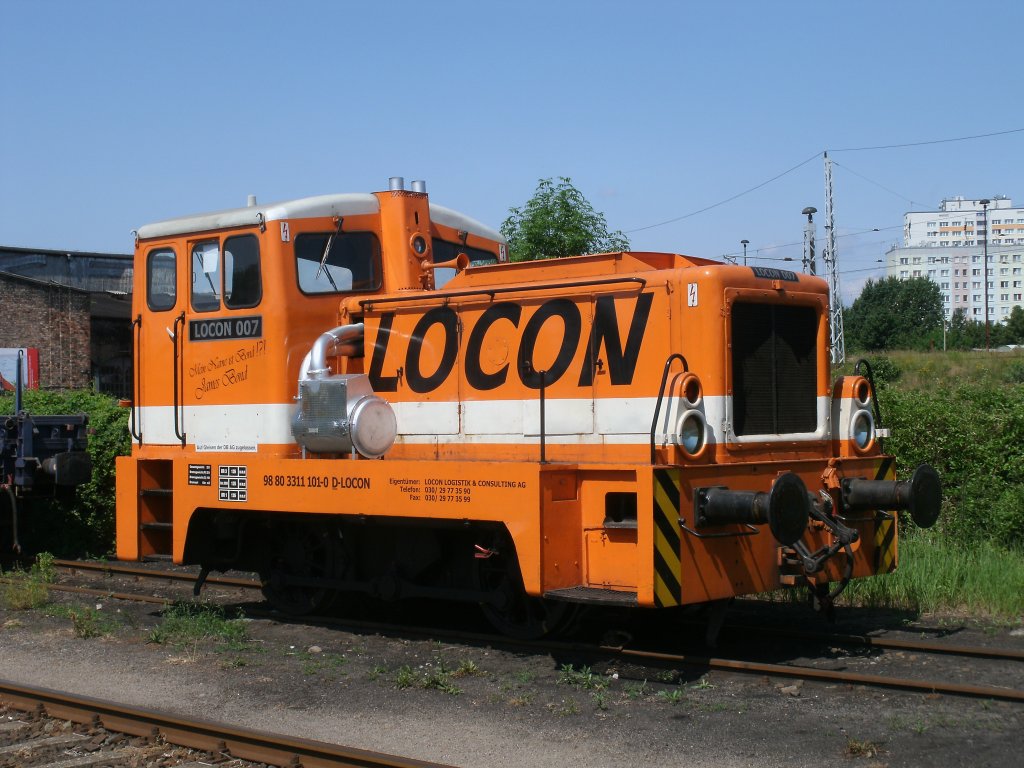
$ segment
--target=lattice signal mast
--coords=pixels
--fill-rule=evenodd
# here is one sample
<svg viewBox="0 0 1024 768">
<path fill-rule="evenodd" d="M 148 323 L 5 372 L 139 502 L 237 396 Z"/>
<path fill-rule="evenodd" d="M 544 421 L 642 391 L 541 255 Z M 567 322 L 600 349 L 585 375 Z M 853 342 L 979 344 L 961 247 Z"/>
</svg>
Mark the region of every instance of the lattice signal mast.
<svg viewBox="0 0 1024 768">
<path fill-rule="evenodd" d="M 832 170 L 832 162 L 826 151 L 824 155 L 825 169 L 825 189 L 826 243 L 822 258 L 824 262 L 829 291 L 831 351 L 831 361 L 834 366 L 845 361 L 845 348 L 842 307 L 837 262 L 836 239 L 834 221 Z"/>
</svg>

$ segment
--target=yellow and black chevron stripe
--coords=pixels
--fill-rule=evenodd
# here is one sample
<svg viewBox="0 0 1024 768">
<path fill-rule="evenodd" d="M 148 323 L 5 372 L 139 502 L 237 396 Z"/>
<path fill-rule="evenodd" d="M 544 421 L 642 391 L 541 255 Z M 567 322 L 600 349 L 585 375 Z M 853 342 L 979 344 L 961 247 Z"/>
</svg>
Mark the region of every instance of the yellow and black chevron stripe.
<svg viewBox="0 0 1024 768">
<path fill-rule="evenodd" d="M 653 473 L 654 481 L 653 508 L 654 530 L 654 598 L 656 607 L 667 607 L 681 605 L 680 558 L 681 532 L 679 524 L 680 508 L 680 485 L 678 469 L 655 469 Z"/>
<path fill-rule="evenodd" d="M 874 557 L 874 573 L 888 573 L 894 569 L 896 553 L 895 543 L 897 527 L 896 518 L 880 520 L 875 531 L 874 542 L 875 546 Z M 886 457 L 880 463 L 874 480 L 893 480 L 895 476 L 895 460 L 891 457 Z"/>
</svg>

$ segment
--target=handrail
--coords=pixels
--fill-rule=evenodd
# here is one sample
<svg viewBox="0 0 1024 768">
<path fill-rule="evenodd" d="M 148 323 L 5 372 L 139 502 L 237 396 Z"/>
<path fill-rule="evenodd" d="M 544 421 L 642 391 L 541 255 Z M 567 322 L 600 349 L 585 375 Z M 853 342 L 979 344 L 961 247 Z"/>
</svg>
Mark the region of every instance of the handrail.
<svg viewBox="0 0 1024 768">
<path fill-rule="evenodd" d="M 684 356 L 679 353 L 672 353 L 668 357 L 664 366 L 663 374 L 650 431 L 650 462 L 652 466 L 656 464 L 655 434 L 658 418 L 663 401 L 665 388 L 671 364 L 676 358 L 682 362 L 684 373 L 688 372 L 688 365 Z"/>
<path fill-rule="evenodd" d="M 134 370 L 132 400 L 129 428 L 131 435 L 141 446 L 142 442 L 141 421 L 141 411 L 136 418 L 136 409 L 141 407 L 139 403 L 140 390 L 141 364 L 140 356 L 141 350 L 141 333 L 142 317 L 141 313 L 132 321 L 133 333 L 133 366 Z"/>
<path fill-rule="evenodd" d="M 742 523 L 746 530 L 740 531 L 735 531 L 711 533 L 701 533 L 687 526 L 681 516 L 678 522 L 681 529 L 693 536 L 700 539 L 724 538 L 750 536 L 759 534 L 760 530 L 754 526 L 748 523 Z"/>
<path fill-rule="evenodd" d="M 874 380 L 872 367 L 867 359 L 862 358 L 857 361 L 854 367 L 854 373 L 859 376 L 861 365 L 864 365 L 866 369 L 866 377 L 870 385 L 874 408 L 876 424 L 880 429 L 883 423 L 880 410 L 879 399 Z"/>
<path fill-rule="evenodd" d="M 373 305 L 381 303 L 404 303 L 416 301 L 433 300 L 439 299 L 447 301 L 451 299 L 472 296 L 488 296 L 492 299 L 499 294 L 583 287 L 587 287 L 625 283 L 639 284 L 641 290 L 646 287 L 646 279 L 638 277 L 622 277 L 587 281 L 510 286 L 498 288 L 484 288 L 471 290 L 446 292 L 442 293 L 434 292 L 422 292 L 400 296 L 368 298 L 359 302 L 360 307 L 366 311 L 372 311 Z"/>
<path fill-rule="evenodd" d="M 546 455 L 546 386 L 547 370 L 540 370 L 536 371 L 540 378 L 539 402 L 540 412 L 540 464 L 547 464 Z"/>
<path fill-rule="evenodd" d="M 184 412 L 183 403 L 180 409 L 181 414 L 179 418 L 179 404 L 181 369 L 181 360 L 183 356 L 179 354 L 180 335 L 179 323 L 183 332 L 185 328 L 185 314 L 183 310 L 174 320 L 172 338 L 172 342 L 174 346 L 173 406 L 173 415 L 175 435 L 180 441 L 183 448 L 186 444 L 186 436 L 184 430 L 183 418 Z M 179 420 L 181 425 L 179 430 Z"/>
</svg>

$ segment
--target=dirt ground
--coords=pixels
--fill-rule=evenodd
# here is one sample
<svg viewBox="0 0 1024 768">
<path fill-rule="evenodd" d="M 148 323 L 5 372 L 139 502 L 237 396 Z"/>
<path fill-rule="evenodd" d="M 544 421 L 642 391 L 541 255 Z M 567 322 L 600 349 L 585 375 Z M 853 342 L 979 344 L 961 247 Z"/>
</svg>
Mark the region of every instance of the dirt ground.
<svg viewBox="0 0 1024 768">
<path fill-rule="evenodd" d="M 559 657 L 478 643 L 440 642 L 415 633 L 371 631 L 360 626 L 318 626 L 267 618 L 245 618 L 242 639 L 172 642 L 161 636 L 161 607 L 51 592 L 51 604 L 30 610 L 0 609 L 0 678 L 168 711 L 459 766 L 624 766 L 628 765 L 775 766 L 1004 766 L 1019 764 L 1024 705 L 696 670 L 660 670 L 627 666 L 611 660 L 587 663 L 569 654 Z M 944 662 L 898 654 L 885 656 L 832 649 L 810 654 L 747 629 L 722 639 L 763 647 L 772 660 L 819 663 L 873 673 L 936 678 L 951 674 L 967 681 L 1024 689 L 1023 664 Z M 1024 630 L 935 617 L 923 621 L 841 609 L 839 628 L 848 632 L 899 625 L 912 634 L 955 635 L 955 644 L 986 644 L 1024 648 Z M 820 622 L 801 606 L 739 606 L 732 611 L 747 626 Z M 254 592 L 208 587 L 203 598 L 224 605 L 228 616 L 259 614 Z M 636 632 L 623 617 L 597 615 L 581 633 Z M 162 583 L 154 592 L 185 599 L 189 588 Z M 137 591 L 140 585 L 105 577 L 110 591 Z M 645 624 L 644 632 L 679 632 L 678 625 Z"/>
</svg>

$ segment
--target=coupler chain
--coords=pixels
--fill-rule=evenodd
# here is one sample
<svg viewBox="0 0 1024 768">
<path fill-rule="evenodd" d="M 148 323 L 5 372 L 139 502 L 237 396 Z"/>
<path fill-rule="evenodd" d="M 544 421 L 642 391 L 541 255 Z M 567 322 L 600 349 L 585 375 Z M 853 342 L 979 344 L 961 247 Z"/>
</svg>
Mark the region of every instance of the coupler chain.
<svg viewBox="0 0 1024 768">
<path fill-rule="evenodd" d="M 832 497 L 826 492 L 821 490 L 819 498 L 814 498 L 810 508 L 810 517 L 828 529 L 832 536 L 832 543 L 812 552 L 802 540 L 796 541 L 792 546 L 804 572 L 804 580 L 811 592 L 814 611 L 822 612 L 831 617 L 835 600 L 845 589 L 852 577 L 854 562 L 854 556 L 852 546 L 859 538 L 858 531 L 845 525 L 834 515 Z M 838 554 L 840 550 L 844 551 L 846 561 L 842 577 L 830 592 L 828 583 L 821 584 L 814 581 L 811 577 L 820 572 L 829 559 Z"/>
</svg>

